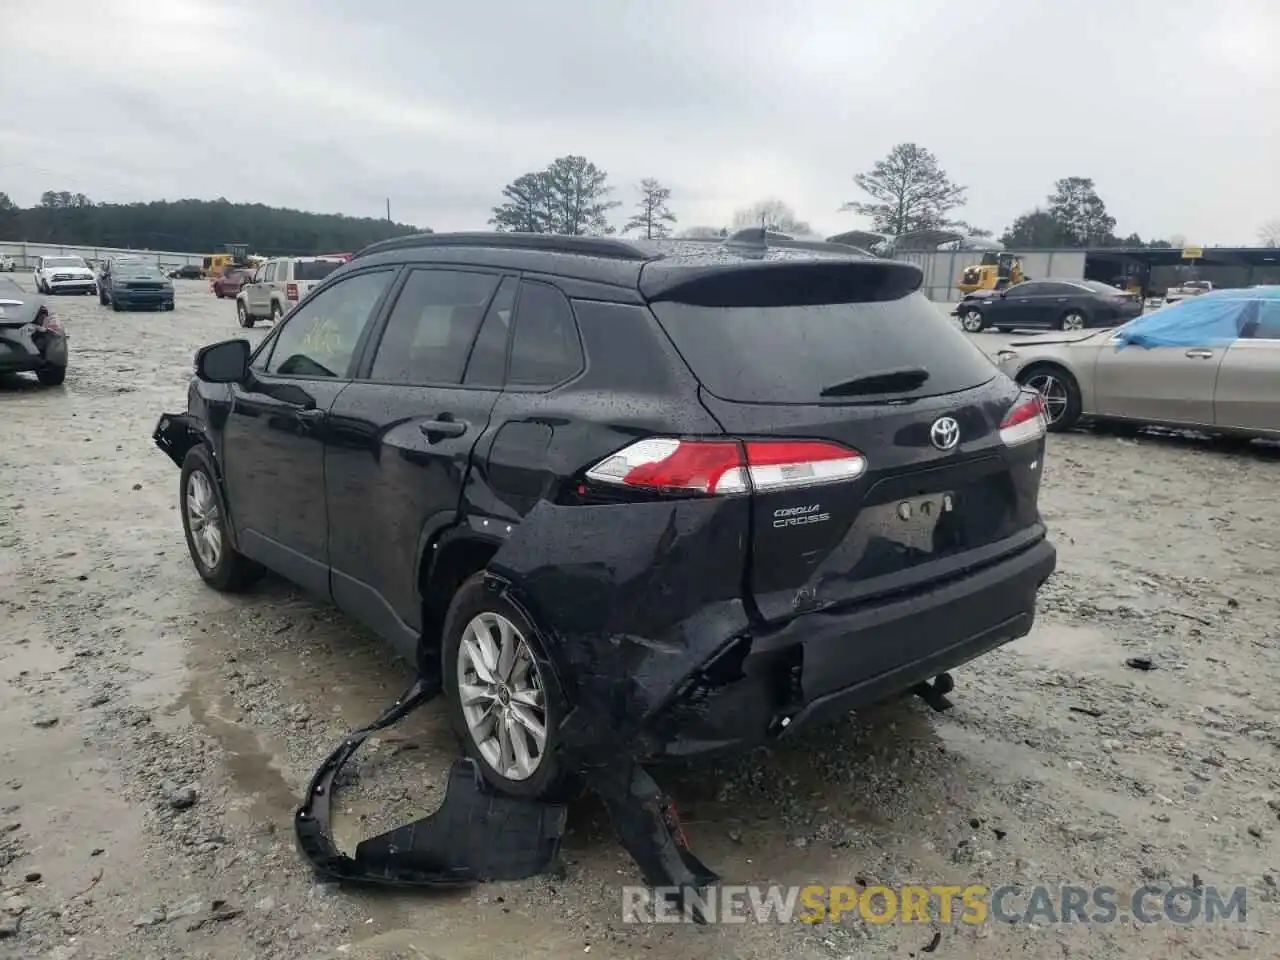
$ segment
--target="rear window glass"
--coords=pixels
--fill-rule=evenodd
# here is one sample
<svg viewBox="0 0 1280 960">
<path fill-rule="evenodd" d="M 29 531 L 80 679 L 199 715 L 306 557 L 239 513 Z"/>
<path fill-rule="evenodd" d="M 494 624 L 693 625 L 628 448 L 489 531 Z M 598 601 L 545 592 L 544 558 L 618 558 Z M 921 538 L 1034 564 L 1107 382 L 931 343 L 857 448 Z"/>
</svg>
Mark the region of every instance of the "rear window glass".
<svg viewBox="0 0 1280 960">
<path fill-rule="evenodd" d="M 924 397 L 973 388 L 995 377 L 993 363 L 944 317 L 939 307 L 917 292 L 899 300 L 806 306 L 712 308 L 665 302 L 651 304 L 656 316 L 705 388 L 718 397 L 732 401 L 786 404 L 864 402 L 884 397 Z M 930 376 L 916 388 L 891 392 L 823 398 L 822 391 L 858 378 L 905 368 L 924 368 Z"/>
<path fill-rule="evenodd" d="M 317 281 L 325 278 L 343 265 L 338 261 L 299 261 L 294 263 L 294 281 Z"/>
<path fill-rule="evenodd" d="M 1098 293 L 1106 295 L 1119 295 L 1127 292 L 1117 287 L 1100 281 L 1090 280 L 1085 280 L 1078 283 Z"/>
</svg>

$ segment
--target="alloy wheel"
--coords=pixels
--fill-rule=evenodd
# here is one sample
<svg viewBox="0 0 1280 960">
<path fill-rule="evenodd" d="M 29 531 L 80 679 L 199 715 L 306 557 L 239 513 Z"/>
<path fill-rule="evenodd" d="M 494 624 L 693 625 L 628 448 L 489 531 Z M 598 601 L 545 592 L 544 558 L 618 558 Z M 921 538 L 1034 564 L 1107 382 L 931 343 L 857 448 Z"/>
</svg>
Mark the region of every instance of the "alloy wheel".
<svg viewBox="0 0 1280 960">
<path fill-rule="evenodd" d="M 979 332 L 982 328 L 982 316 L 980 311 L 975 308 L 971 308 L 962 315 L 961 322 L 962 328 L 967 332 L 974 333 Z"/>
<path fill-rule="evenodd" d="M 203 470 L 196 469 L 188 475 L 186 495 L 187 521 L 192 543 L 201 562 L 208 571 L 216 569 L 221 558 L 223 549 L 220 507 L 208 477 Z"/>
<path fill-rule="evenodd" d="M 473 617 L 463 631 L 457 658 L 458 697 L 462 713 L 470 735 L 486 762 L 500 776 L 513 781 L 527 780 L 537 771 L 545 755 L 547 744 L 545 690 L 538 665 L 527 641 L 515 624 L 501 614 L 485 612 Z"/>
<path fill-rule="evenodd" d="M 1068 313 L 1063 319 L 1061 328 L 1065 331 L 1078 331 L 1084 329 L 1085 323 L 1085 319 L 1083 315 L 1076 312 Z"/>
<path fill-rule="evenodd" d="M 1040 394 L 1045 410 L 1046 419 L 1050 425 L 1059 421 L 1065 413 L 1069 404 L 1069 394 L 1066 386 L 1061 380 L 1049 373 L 1041 373 L 1028 378 L 1026 385 L 1034 389 Z"/>
</svg>

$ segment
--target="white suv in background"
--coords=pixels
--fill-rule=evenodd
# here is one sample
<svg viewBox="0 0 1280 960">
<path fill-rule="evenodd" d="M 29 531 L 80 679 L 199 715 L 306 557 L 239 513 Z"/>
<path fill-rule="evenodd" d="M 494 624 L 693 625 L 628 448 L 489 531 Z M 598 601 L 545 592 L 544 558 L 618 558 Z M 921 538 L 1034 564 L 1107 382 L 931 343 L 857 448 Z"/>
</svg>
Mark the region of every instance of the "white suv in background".
<svg viewBox="0 0 1280 960">
<path fill-rule="evenodd" d="M 82 257 L 71 255 L 43 256 L 37 259 L 34 277 L 38 292 L 45 294 L 73 293 L 88 294 L 97 294 L 97 284 L 95 274 Z"/>
<path fill-rule="evenodd" d="M 345 259 L 330 257 L 293 257 L 268 259 L 259 269 L 251 281 L 245 284 L 237 295 L 237 315 L 240 326 L 251 328 L 259 320 L 277 321 L 302 299 L 308 291 L 345 263 Z"/>
</svg>

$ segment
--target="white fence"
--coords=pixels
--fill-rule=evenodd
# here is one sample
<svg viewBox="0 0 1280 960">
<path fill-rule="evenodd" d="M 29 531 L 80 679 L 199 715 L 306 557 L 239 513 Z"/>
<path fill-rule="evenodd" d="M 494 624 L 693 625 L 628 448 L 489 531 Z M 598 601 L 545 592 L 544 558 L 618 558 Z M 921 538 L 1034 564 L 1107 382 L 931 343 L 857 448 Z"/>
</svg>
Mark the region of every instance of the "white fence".
<svg viewBox="0 0 1280 960">
<path fill-rule="evenodd" d="M 132 256 L 154 261 L 158 265 L 167 270 L 190 264 L 202 265 L 204 254 L 72 245 L 47 244 L 22 241 L 0 241 L 0 256 L 7 255 L 13 257 L 19 270 L 34 270 L 36 262 L 41 256 L 79 256 L 88 261 L 101 261 L 113 256 Z"/>
<path fill-rule="evenodd" d="M 981 262 L 983 251 L 930 251 L 924 252 L 902 251 L 893 255 L 898 259 L 915 263 L 925 273 L 922 290 L 930 299 L 941 302 L 957 302 L 962 296 L 955 286 L 964 268 Z M 1025 275 L 1030 278 L 1083 279 L 1085 267 L 1085 250 L 1046 250 L 1022 252 L 1010 251 L 1021 257 Z"/>
</svg>

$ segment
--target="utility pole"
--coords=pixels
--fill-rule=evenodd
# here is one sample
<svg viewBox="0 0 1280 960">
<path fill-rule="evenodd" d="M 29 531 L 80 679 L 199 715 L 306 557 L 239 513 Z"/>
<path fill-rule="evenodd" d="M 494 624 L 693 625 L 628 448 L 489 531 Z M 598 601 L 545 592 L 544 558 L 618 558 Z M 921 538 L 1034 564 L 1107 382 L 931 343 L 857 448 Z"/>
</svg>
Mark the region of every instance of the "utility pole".
<svg viewBox="0 0 1280 960">
<path fill-rule="evenodd" d="M 389 196 L 386 200 L 386 218 L 390 223 L 391 219 L 390 201 Z"/>
</svg>

